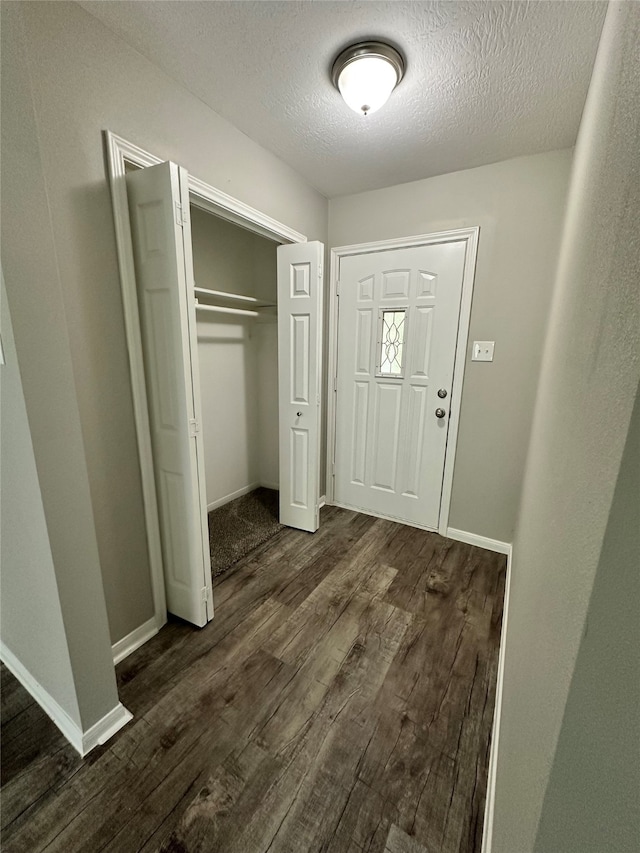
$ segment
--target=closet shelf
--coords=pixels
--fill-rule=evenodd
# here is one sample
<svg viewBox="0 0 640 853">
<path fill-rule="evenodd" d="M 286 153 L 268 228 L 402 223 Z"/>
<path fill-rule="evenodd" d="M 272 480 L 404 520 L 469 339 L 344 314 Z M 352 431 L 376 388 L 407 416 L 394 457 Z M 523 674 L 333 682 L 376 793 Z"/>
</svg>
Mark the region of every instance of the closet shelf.
<svg viewBox="0 0 640 853">
<path fill-rule="evenodd" d="M 275 307 L 275 303 L 263 301 L 253 297 L 223 291 L 201 288 L 196 286 L 194 289 L 195 293 L 207 297 L 234 301 L 258 307 Z"/>
<path fill-rule="evenodd" d="M 201 303 L 197 300 L 195 302 L 195 306 L 197 310 L 201 310 L 220 313 L 253 317 L 261 316 L 258 310 L 250 310 L 230 307 L 210 305 Z"/>
</svg>

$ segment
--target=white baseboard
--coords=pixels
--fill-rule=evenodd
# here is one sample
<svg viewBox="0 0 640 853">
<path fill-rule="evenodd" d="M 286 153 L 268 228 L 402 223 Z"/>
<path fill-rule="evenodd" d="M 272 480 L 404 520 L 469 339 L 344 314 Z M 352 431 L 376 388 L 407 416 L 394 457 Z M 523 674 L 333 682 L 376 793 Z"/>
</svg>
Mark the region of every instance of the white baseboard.
<svg viewBox="0 0 640 853">
<path fill-rule="evenodd" d="M 497 769 L 502 705 L 508 618 L 510 601 L 510 592 L 512 561 L 512 550 L 510 545 L 507 554 L 507 563 L 503 611 L 496 686 L 496 693 L 489 762 L 481 853 L 491 853 L 492 848 Z"/>
<path fill-rule="evenodd" d="M 0 658 L 7 667 L 54 723 L 65 737 L 82 757 L 96 746 L 105 742 L 132 718 L 132 714 L 120 703 L 86 731 L 83 731 L 81 727 L 31 674 L 4 643 L 0 642 Z"/>
<path fill-rule="evenodd" d="M 511 544 L 503 541 L 493 539 L 476 534 L 448 527 L 446 536 L 448 538 L 506 555 L 511 554 Z"/>
<path fill-rule="evenodd" d="M 324 507 L 327 503 L 326 495 L 322 495 L 319 499 L 319 508 L 320 508 Z"/>
<path fill-rule="evenodd" d="M 92 726 L 82 735 L 82 748 L 81 755 L 85 756 L 95 747 L 103 744 L 132 719 L 133 715 L 120 703 Z"/>
<path fill-rule="evenodd" d="M 279 491 L 279 484 L 274 482 L 267 482 L 261 480 L 248 485 L 210 503 L 207 507 L 207 511 L 209 512 L 226 504 L 237 498 L 247 494 L 261 487 L 277 491 Z"/>
<path fill-rule="evenodd" d="M 4 643 L 0 643 L 0 658 L 10 671 L 57 726 L 70 743 L 82 754 L 82 732 L 79 725 L 32 675 L 13 653 L 8 649 Z"/>
<path fill-rule="evenodd" d="M 114 665 L 116 665 L 158 633 L 160 627 L 156 615 L 124 637 L 112 645 L 112 649 Z"/>
<path fill-rule="evenodd" d="M 239 489 L 234 492 L 220 498 L 207 505 L 207 511 L 209 512 L 226 504 L 237 498 L 252 492 L 260 486 L 260 482 L 255 482 Z"/>
</svg>

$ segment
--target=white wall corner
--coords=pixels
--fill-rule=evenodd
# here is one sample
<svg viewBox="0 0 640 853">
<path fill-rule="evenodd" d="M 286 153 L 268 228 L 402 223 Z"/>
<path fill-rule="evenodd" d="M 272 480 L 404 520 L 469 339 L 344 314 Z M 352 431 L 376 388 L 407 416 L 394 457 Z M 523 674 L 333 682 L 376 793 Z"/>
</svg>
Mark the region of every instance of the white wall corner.
<svg viewBox="0 0 640 853">
<path fill-rule="evenodd" d="M 70 743 L 82 756 L 82 731 L 79 725 L 68 713 L 32 675 L 14 654 L 6 646 L 4 642 L 0 642 L 0 658 L 14 676 L 55 724 Z"/>
<path fill-rule="evenodd" d="M 132 718 L 132 714 L 120 703 L 84 733 L 78 724 L 31 674 L 3 642 L 0 642 L 0 659 L 54 723 L 65 737 L 82 757 L 96 746 L 104 743 Z"/>
<path fill-rule="evenodd" d="M 85 732 L 81 735 L 81 747 L 80 749 L 74 744 L 83 757 L 98 745 L 102 745 L 114 735 L 133 718 L 133 715 L 120 703 L 99 720 Z"/>
</svg>

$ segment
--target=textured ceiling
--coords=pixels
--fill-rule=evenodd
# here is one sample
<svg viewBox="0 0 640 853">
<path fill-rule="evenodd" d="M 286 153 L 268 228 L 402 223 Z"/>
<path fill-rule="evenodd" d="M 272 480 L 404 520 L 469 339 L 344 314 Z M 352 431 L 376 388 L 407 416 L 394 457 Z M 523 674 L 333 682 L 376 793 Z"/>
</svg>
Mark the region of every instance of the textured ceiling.
<svg viewBox="0 0 640 853">
<path fill-rule="evenodd" d="M 575 140 L 606 8 L 606 2 L 376 2 L 316 1 L 306 2 L 225 2 L 117 2 L 85 0 L 82 5 L 163 70 L 257 142 L 276 154 L 328 197 L 387 186 L 528 154 L 571 146 Z M 365 119 L 355 114 L 343 102 L 329 80 L 329 68 L 337 52 L 351 42 L 373 37 L 387 39 L 403 50 L 407 61 L 407 74 L 385 107 Z"/>
</svg>

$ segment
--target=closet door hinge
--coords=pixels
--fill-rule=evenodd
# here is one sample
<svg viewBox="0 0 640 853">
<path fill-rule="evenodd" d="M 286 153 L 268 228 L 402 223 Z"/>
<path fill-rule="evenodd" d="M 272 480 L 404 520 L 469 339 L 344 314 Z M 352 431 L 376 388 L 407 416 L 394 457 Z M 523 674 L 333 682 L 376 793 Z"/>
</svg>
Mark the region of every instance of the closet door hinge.
<svg viewBox="0 0 640 853">
<path fill-rule="evenodd" d="M 340 292 L 340 287 L 341 283 L 340 280 L 337 280 L 336 285 L 336 294 L 339 298 Z"/>
<path fill-rule="evenodd" d="M 183 209 L 183 205 L 179 201 L 175 201 L 175 208 L 176 224 L 182 228 L 186 225 L 187 221 L 187 212 Z"/>
<path fill-rule="evenodd" d="M 200 426 L 197 419 L 189 419 L 189 423 L 190 437 L 196 437 L 200 430 Z"/>
</svg>

